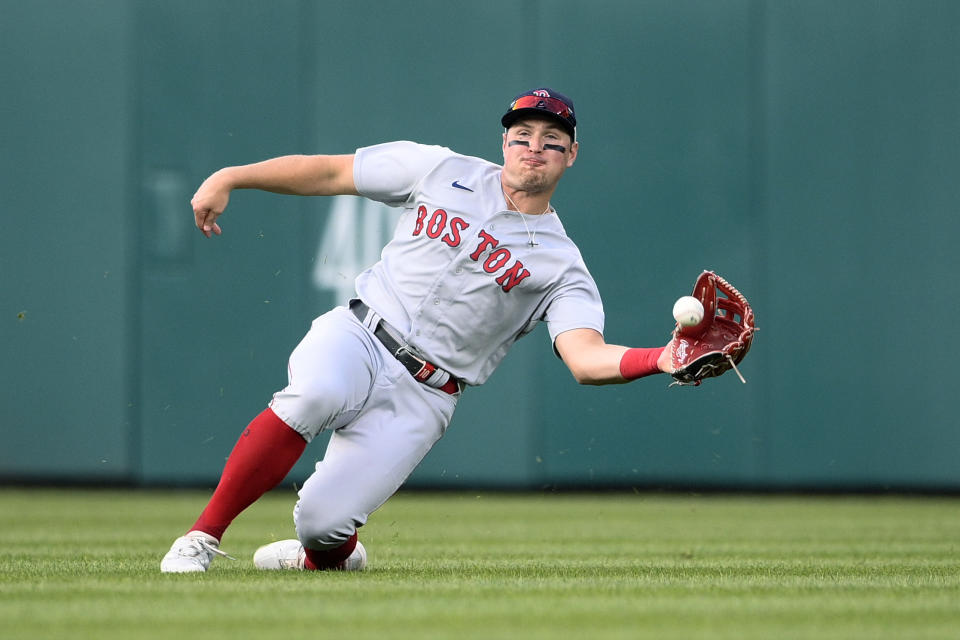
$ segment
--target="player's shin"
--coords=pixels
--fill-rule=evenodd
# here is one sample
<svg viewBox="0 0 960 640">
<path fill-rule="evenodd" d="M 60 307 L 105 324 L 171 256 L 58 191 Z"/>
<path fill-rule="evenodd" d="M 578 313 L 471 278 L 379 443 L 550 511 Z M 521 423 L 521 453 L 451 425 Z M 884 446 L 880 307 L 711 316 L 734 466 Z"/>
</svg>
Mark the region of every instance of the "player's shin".
<svg viewBox="0 0 960 640">
<path fill-rule="evenodd" d="M 248 426 L 238 440 L 226 463 L 217 488 L 200 517 L 190 530 L 201 531 L 221 540 L 224 532 L 237 516 L 265 493 L 280 483 L 300 457 L 306 446 L 306 441 L 268 408 L 256 417 Z"/>
</svg>

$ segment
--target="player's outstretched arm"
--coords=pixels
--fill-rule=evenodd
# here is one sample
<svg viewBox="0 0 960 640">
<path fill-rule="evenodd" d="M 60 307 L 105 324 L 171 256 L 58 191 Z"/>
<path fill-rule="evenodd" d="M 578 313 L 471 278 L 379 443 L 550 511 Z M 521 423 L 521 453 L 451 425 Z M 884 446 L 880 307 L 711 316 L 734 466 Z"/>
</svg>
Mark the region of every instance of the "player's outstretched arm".
<svg viewBox="0 0 960 640">
<path fill-rule="evenodd" d="M 248 165 L 223 168 L 213 174 L 203 182 L 191 200 L 197 227 L 208 237 L 222 233 L 217 219 L 224 211 L 229 201 L 230 193 L 235 189 L 258 189 L 275 193 L 295 195 L 358 195 L 353 178 L 353 155 L 294 155 L 280 157 Z"/>
<path fill-rule="evenodd" d="M 597 385 L 625 383 L 637 378 L 661 372 L 669 373 L 671 365 L 669 354 L 664 348 L 638 349 L 623 346 L 607 344 L 600 333 L 591 329 L 577 329 L 562 333 L 557 336 L 555 343 L 558 352 L 578 383 L 582 384 Z"/>
</svg>

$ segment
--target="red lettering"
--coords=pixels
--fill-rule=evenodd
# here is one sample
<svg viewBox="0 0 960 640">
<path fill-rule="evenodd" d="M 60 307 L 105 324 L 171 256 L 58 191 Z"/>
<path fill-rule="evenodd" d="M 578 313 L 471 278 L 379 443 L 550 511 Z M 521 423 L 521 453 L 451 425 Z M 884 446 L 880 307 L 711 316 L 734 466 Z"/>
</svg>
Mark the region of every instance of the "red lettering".
<svg viewBox="0 0 960 640">
<path fill-rule="evenodd" d="M 500 248 L 491 253 L 486 260 L 483 266 L 484 270 L 488 273 L 493 273 L 499 269 L 510 260 L 511 254 L 507 248 Z"/>
<path fill-rule="evenodd" d="M 450 231 L 442 240 L 451 247 L 457 247 L 461 242 L 460 232 L 469 227 L 469 223 L 459 217 L 453 217 L 450 222 Z"/>
<path fill-rule="evenodd" d="M 483 262 L 483 268 L 486 273 L 493 274 L 503 268 L 512 258 L 511 252 L 506 248 L 498 248 L 499 241 L 483 229 L 478 234 L 480 241 L 469 257 L 478 262 L 485 251 L 492 250 Z M 419 205 L 413 232 L 415 236 L 425 231 L 427 236 L 433 239 L 439 238 L 447 228 L 448 214 L 444 209 L 437 209 L 428 217 L 428 209 L 423 205 Z M 526 269 L 521 261 L 517 260 L 501 275 L 494 280 L 506 293 L 532 274 Z M 471 225 L 461 217 L 454 217 L 449 220 L 449 229 L 441 240 L 450 247 L 458 247 L 462 241 L 462 232 Z"/>
<path fill-rule="evenodd" d="M 426 230 L 427 236 L 433 239 L 438 238 L 446 225 L 447 213 L 444 209 L 436 209 L 432 215 Z"/>
<path fill-rule="evenodd" d="M 509 292 L 515 286 L 530 275 L 529 270 L 525 269 L 522 263 L 518 260 L 501 276 L 495 280 L 501 286 L 504 292 Z"/>
<path fill-rule="evenodd" d="M 477 261 L 482 253 L 489 247 L 496 247 L 499 243 L 499 241 L 492 237 L 485 230 L 480 230 L 479 237 L 481 238 L 481 242 L 476 249 L 470 256 L 472 260 Z"/>
<path fill-rule="evenodd" d="M 412 235 L 417 236 L 422 232 L 424 226 L 424 222 L 428 213 L 426 207 L 420 204 L 417 211 L 417 221 L 416 219 L 414 230 Z"/>
</svg>

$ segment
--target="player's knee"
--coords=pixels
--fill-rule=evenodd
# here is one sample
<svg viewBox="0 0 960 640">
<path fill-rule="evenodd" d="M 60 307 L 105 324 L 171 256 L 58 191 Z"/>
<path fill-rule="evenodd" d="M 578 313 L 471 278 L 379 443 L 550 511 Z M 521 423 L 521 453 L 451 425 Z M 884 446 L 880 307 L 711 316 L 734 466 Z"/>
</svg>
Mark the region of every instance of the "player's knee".
<svg viewBox="0 0 960 640">
<path fill-rule="evenodd" d="M 351 409 L 353 402 L 352 398 L 353 390 L 345 380 L 330 376 L 324 376 L 303 381 L 286 389 L 282 394 L 287 402 L 291 402 L 296 408 L 295 412 L 304 421 L 322 428 L 336 428 L 354 413 Z"/>
<path fill-rule="evenodd" d="M 318 549 L 333 548 L 341 545 L 349 539 L 364 522 L 365 518 L 352 514 L 348 514 L 341 506 L 333 504 L 331 500 L 326 504 L 314 504 L 308 505 L 300 501 L 297 505 L 294 512 L 294 519 L 298 538 L 305 547 Z"/>
</svg>

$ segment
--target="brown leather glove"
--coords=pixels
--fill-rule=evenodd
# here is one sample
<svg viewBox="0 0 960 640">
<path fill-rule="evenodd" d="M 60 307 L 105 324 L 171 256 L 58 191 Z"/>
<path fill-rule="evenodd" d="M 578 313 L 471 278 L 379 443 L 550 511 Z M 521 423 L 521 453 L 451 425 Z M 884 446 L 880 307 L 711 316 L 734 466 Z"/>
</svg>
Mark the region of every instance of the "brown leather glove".
<svg viewBox="0 0 960 640">
<path fill-rule="evenodd" d="M 740 363 L 750 348 L 756 330 L 752 308 L 744 296 L 726 280 L 711 271 L 705 271 L 697 278 L 692 295 L 703 303 L 704 317 L 700 324 L 682 327 L 678 324 L 673 332 L 673 337 L 668 347 L 671 353 L 673 384 L 686 385 L 699 385 L 704 378 L 715 377 L 733 369 L 744 383 L 746 382 L 735 365 Z"/>
</svg>

